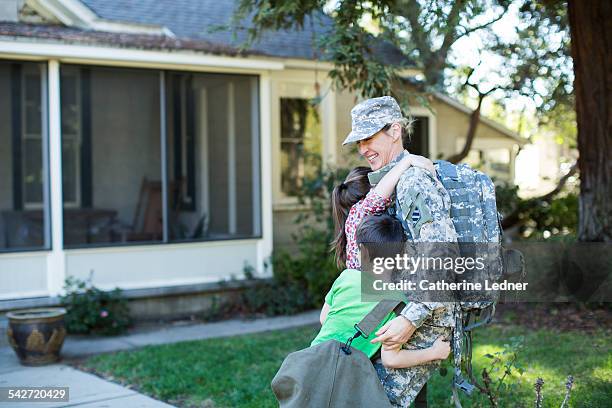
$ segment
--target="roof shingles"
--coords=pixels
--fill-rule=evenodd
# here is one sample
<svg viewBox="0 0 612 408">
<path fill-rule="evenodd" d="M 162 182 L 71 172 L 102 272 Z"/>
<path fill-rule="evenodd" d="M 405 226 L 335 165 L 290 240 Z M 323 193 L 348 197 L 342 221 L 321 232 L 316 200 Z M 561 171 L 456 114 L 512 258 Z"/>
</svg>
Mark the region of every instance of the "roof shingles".
<svg viewBox="0 0 612 408">
<path fill-rule="evenodd" d="M 246 30 L 214 29 L 230 23 L 237 3 L 233 0 L 79 0 L 102 19 L 118 22 L 142 24 L 166 27 L 174 33 L 176 38 L 155 35 L 110 33 L 58 26 L 0 22 L 0 35 L 53 39 L 71 42 L 101 43 L 113 46 L 125 47 L 171 49 L 185 49 L 210 53 L 236 55 L 246 39 Z M 322 13 L 316 13 L 305 18 L 303 29 L 295 29 L 264 33 L 256 42 L 249 47 L 248 54 L 256 54 L 284 58 L 291 58 L 311 60 L 318 59 L 326 60 L 325 53 L 317 49 L 316 42 L 332 30 L 334 22 L 330 17 Z M 373 50 L 384 63 L 396 65 L 412 65 L 398 49 L 389 43 L 378 41 Z M 246 21 L 241 23 L 248 26 L 250 22 Z"/>
</svg>

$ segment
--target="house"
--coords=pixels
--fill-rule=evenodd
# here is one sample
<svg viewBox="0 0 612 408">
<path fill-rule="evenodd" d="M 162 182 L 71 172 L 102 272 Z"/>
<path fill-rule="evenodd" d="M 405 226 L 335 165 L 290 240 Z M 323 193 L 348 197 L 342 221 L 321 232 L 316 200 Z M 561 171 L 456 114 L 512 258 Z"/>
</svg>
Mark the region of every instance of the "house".
<svg viewBox="0 0 612 408">
<path fill-rule="evenodd" d="M 218 282 L 243 275 L 244 266 L 253 266 L 259 275 L 266 275 L 264 264 L 275 246 L 288 243 L 292 216 L 300 210 L 295 196 L 301 177 L 314 169 L 308 154 L 320 154 L 328 164 L 342 165 L 355 155 L 340 145 L 350 128 L 350 110 L 356 100 L 352 93 L 332 90 L 326 74 L 331 64 L 320 60 L 312 43 L 315 36 L 325 35 L 331 20 L 323 15 L 309 19 L 303 30 L 268 34 L 245 52 L 240 51 L 241 32 L 235 41 L 228 30 L 208 30 L 231 18 L 233 2 L 174 0 L 4 0 L 0 5 L 0 260 L 0 310 L 55 304 L 66 277 L 88 278 L 101 288 L 122 287 L 132 299 L 141 299 L 139 313 L 144 317 L 167 313 L 189 313 L 207 303 L 201 295 L 226 289 Z M 411 151 L 433 157 L 449 155 L 460 147 L 468 125 L 469 109 L 444 95 L 436 95 L 430 110 L 416 107 L 411 111 L 417 120 Z M 486 163 L 487 169 L 512 180 L 515 150 L 522 141 L 511 131 L 487 119 L 481 120 L 471 158 Z M 390 65 L 402 62 L 401 54 L 394 47 L 382 43 L 376 50 Z M 171 306 L 155 309 L 150 300 L 162 295 Z M 323 95 L 320 105 L 313 107 L 307 100 Z M 419 72 L 408 67 L 407 75 Z"/>
</svg>

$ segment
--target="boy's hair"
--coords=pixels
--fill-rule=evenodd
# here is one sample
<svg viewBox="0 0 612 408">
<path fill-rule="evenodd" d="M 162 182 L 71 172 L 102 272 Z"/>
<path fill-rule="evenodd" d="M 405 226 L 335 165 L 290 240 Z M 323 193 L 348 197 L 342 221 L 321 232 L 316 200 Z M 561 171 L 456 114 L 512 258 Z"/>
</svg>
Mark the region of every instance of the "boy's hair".
<svg viewBox="0 0 612 408">
<path fill-rule="evenodd" d="M 331 244 L 330 251 L 334 251 L 336 263 L 339 269 L 342 269 L 346 261 L 346 249 L 347 241 L 345 231 L 345 224 L 351 207 L 365 197 L 370 189 L 369 181 L 367 176 L 372 170 L 367 167 L 360 166 L 355 168 L 349 172 L 344 182 L 334 188 L 331 199 L 332 209 L 332 213 L 335 229 L 335 237 Z"/>
<path fill-rule="evenodd" d="M 394 257 L 403 248 L 403 244 L 406 240 L 401 222 L 396 218 L 386 214 L 380 215 L 372 215 L 365 217 L 358 227 L 356 233 L 356 240 L 359 247 L 365 246 L 370 260 L 380 257 Z"/>
</svg>

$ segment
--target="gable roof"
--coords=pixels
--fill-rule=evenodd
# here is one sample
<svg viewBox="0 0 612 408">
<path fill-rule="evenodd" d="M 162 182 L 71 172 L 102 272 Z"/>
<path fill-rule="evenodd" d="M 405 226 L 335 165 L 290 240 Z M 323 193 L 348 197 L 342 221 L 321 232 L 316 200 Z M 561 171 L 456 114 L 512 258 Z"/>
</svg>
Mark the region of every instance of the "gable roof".
<svg viewBox="0 0 612 408">
<path fill-rule="evenodd" d="M 213 43 L 239 47 L 246 39 L 246 32 L 238 31 L 235 38 L 231 30 L 225 30 L 213 31 L 215 27 L 225 24 L 229 24 L 235 7 L 234 1 L 204 0 L 141 0 L 137 1 L 127 0 L 80 0 L 100 17 L 106 20 L 162 26 L 168 28 L 177 38 L 188 38 L 194 40 L 205 40 Z M 306 59 L 314 59 L 313 39 L 324 35 L 330 30 L 333 23 L 328 16 L 320 14 L 305 19 L 304 29 L 300 31 L 294 30 L 275 33 L 267 33 L 255 44 L 251 47 L 254 52 L 273 56 Z"/>
<path fill-rule="evenodd" d="M 111 45 L 118 48 L 132 48 L 137 45 L 138 49 L 171 50 L 186 50 L 203 52 L 207 54 L 232 56 L 254 54 L 241 52 L 236 48 L 212 43 L 204 40 L 195 41 L 187 39 L 178 39 L 174 37 L 137 33 L 126 33 L 90 30 L 51 24 L 31 24 L 0 21 L 0 37 L 24 38 L 48 41 L 58 40 L 64 43 L 94 45 Z"/>
<path fill-rule="evenodd" d="M 230 24 L 237 2 L 236 0 L 47 0 L 42 3 L 33 3 L 47 16 L 51 15 L 68 27 L 83 30 L 71 38 L 75 41 L 98 42 L 103 39 L 107 45 L 123 47 L 150 48 L 152 44 L 185 44 L 187 49 L 205 51 L 212 46 L 217 50 L 228 50 L 231 55 L 236 53 L 247 37 L 246 30 L 238 30 L 234 33 L 231 29 L 215 30 L 215 27 Z M 282 58 L 312 60 L 326 60 L 324 53 L 316 48 L 316 41 L 333 30 L 334 20 L 323 12 L 317 12 L 305 18 L 303 28 L 263 33 L 260 39 L 250 46 L 246 53 Z M 403 66 L 413 65 L 394 45 L 376 39 L 372 50 L 382 62 L 390 65 Z M 22 29 L 34 38 L 41 30 L 61 40 L 66 31 L 50 26 L 43 30 Z M 126 36 L 119 43 L 113 43 L 115 36 L 99 34 L 101 32 L 109 32 L 140 35 Z M 149 38 L 156 35 L 160 37 L 176 38 L 176 41 Z M 251 22 L 246 20 L 240 24 L 249 26 Z M 11 27 L 11 31 L 18 31 L 15 27 Z"/>
</svg>

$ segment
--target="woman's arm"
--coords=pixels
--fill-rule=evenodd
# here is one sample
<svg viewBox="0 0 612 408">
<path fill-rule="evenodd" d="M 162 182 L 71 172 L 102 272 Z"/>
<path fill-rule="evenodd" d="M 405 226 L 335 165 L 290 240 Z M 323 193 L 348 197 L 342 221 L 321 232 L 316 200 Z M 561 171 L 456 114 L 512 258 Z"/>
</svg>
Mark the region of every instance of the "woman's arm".
<svg viewBox="0 0 612 408">
<path fill-rule="evenodd" d="M 328 303 L 324 303 L 320 313 L 320 321 L 321 325 L 323 325 L 326 319 L 330 309 L 330 305 Z"/>
<path fill-rule="evenodd" d="M 401 175 L 411 166 L 411 155 L 407 154 L 386 174 L 385 174 L 372 190 L 376 193 L 381 197 L 385 199 L 389 198 L 393 193 Z"/>
<path fill-rule="evenodd" d="M 393 349 L 395 350 L 381 350 L 381 359 L 384 366 L 388 368 L 404 368 L 416 366 L 438 360 L 443 360 L 447 358 L 450 352 L 450 343 L 441 337 L 439 337 L 430 348 L 419 350 Z"/>
<path fill-rule="evenodd" d="M 383 198 L 388 198 L 392 195 L 397 184 L 401 176 L 410 166 L 414 166 L 422 168 L 430 172 L 435 175 L 435 168 L 432 161 L 424 157 L 410 154 L 406 154 L 399 163 L 392 168 L 379 182 L 373 189 L 375 192 Z"/>
</svg>

